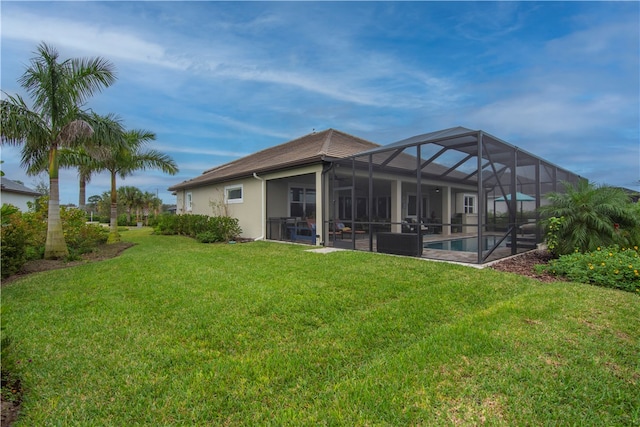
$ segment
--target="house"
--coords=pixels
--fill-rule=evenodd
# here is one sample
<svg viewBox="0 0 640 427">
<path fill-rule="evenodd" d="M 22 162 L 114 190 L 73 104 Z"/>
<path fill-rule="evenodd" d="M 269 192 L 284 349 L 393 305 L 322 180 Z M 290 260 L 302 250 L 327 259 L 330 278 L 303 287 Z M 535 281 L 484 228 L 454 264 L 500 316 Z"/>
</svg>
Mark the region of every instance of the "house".
<svg viewBox="0 0 640 427">
<path fill-rule="evenodd" d="M 1 178 L 0 199 L 2 204 L 9 204 L 18 208 L 23 212 L 29 210 L 27 203 L 29 202 L 33 203 L 41 194 L 29 188 L 18 182 L 2 177 Z"/>
<path fill-rule="evenodd" d="M 287 227 L 287 221 L 312 220 L 317 224 L 314 237 L 323 235 L 325 193 L 328 182 L 326 171 L 333 161 L 373 148 L 379 145 L 334 129 L 315 132 L 208 170 L 201 175 L 168 188 L 176 194 L 177 214 L 225 214 L 237 218 L 243 231 L 243 237 L 280 240 L 291 234 Z M 321 236 L 316 239 L 321 243 Z"/>
<path fill-rule="evenodd" d="M 561 182 L 576 182 L 582 178 L 480 130 L 455 127 L 412 137 L 384 146 L 332 129 L 310 134 L 206 171 L 200 176 L 171 187 L 177 197 L 177 213 L 226 214 L 238 218 L 246 238 L 298 241 L 301 235 L 313 244 L 470 262 L 479 264 L 534 248 L 542 239 L 537 211 L 549 191 L 562 191 Z"/>
</svg>

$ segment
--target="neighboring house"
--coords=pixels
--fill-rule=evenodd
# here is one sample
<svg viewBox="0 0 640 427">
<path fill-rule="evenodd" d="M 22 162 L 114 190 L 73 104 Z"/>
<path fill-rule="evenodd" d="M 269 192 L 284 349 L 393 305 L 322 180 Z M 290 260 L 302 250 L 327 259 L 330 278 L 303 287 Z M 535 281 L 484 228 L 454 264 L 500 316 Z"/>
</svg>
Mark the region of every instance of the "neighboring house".
<svg viewBox="0 0 640 427">
<path fill-rule="evenodd" d="M 416 136 L 384 146 L 332 129 L 307 135 L 206 171 L 202 175 L 169 188 L 177 197 L 177 212 L 211 215 L 227 214 L 238 219 L 245 238 L 297 241 L 301 223 L 306 223 L 312 231 L 311 243 L 365 250 L 434 257 L 431 248 L 442 249 L 437 258 L 480 263 L 530 249 L 542 240 L 538 222 L 537 208 L 544 203 L 546 192 L 561 191 L 560 181 L 575 182 L 582 178 L 479 130 L 457 127 Z M 451 243 L 457 237 L 473 238 L 475 242 Z M 467 258 L 455 254 L 444 254 L 453 251 L 469 251 Z M 425 243 L 437 239 L 443 244 L 429 246 Z"/>
<path fill-rule="evenodd" d="M 0 198 L 1 204 L 9 204 L 18 208 L 23 212 L 28 210 L 27 202 L 34 202 L 41 194 L 15 181 L 10 180 L 4 177 L 1 177 L 1 183 Z"/>
</svg>

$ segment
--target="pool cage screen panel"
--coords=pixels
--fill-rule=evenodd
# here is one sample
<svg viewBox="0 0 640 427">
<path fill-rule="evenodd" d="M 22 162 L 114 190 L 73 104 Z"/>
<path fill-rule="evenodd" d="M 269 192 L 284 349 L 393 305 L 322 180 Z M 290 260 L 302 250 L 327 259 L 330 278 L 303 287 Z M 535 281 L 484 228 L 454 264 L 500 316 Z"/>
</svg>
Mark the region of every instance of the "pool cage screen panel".
<svg viewBox="0 0 640 427">
<path fill-rule="evenodd" d="M 460 233 L 477 239 L 477 252 L 472 262 L 480 264 L 534 248 L 542 241 L 538 210 L 545 202 L 546 193 L 563 191 L 562 181 L 576 184 L 582 178 L 505 142 L 483 131 L 458 127 L 413 137 L 333 162 L 328 174 L 331 201 L 328 206 L 326 230 L 332 231 L 325 241 L 344 247 L 372 251 L 377 249 L 378 235 L 397 240 L 418 256 L 427 256 L 423 250 L 426 240 L 432 240 L 440 235 L 441 240 L 450 239 Z M 459 254 L 440 252 L 437 257 L 454 261 L 460 259 Z M 343 233 L 337 241 L 336 222 L 352 231 Z"/>
</svg>

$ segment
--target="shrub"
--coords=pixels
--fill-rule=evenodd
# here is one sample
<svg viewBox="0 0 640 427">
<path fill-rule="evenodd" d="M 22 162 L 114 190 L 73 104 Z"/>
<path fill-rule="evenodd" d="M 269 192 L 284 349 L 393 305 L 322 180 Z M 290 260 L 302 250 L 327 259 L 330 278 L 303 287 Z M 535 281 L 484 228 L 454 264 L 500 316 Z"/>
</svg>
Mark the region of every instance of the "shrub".
<svg viewBox="0 0 640 427">
<path fill-rule="evenodd" d="M 1 214 L 2 216 L 2 222 L 0 238 L 1 252 L 1 276 L 4 278 L 19 272 L 26 262 L 26 244 L 28 240 L 28 230 L 25 224 L 22 220 L 20 211 L 15 207 L 8 205 L 3 205 Z"/>
<path fill-rule="evenodd" d="M 129 221 L 129 218 L 127 214 L 121 214 L 117 216 L 117 225 L 120 226 L 127 226 L 131 225 Z"/>
<path fill-rule="evenodd" d="M 27 260 L 43 259 L 47 228 L 47 211 L 40 206 L 35 206 L 33 211 L 22 213 L 16 210 L 12 212 L 3 207 L 2 216 L 2 234 L 1 238 L 2 250 L 2 278 L 18 272 Z M 79 209 L 62 207 L 60 212 L 65 241 L 69 249 L 71 259 L 75 259 L 80 255 L 91 251 L 98 245 L 107 242 L 108 230 L 101 226 L 86 223 L 86 214 Z"/>
<path fill-rule="evenodd" d="M 565 182 L 565 193 L 547 193 L 547 198 L 550 203 L 540 208 L 540 212 L 545 219 L 543 223 L 547 235 L 550 231 L 556 237 L 553 253 L 557 255 L 567 255 L 573 253 L 576 249 L 581 252 L 588 252 L 593 251 L 598 247 L 608 246 L 616 244 L 622 246 L 633 246 L 639 242 L 633 240 L 638 239 L 640 224 L 640 210 L 634 207 L 625 191 L 621 189 L 607 186 L 597 186 L 584 180 L 579 182 L 574 186 Z M 561 222 L 551 222 L 555 219 L 564 218 Z M 550 230 L 551 225 L 557 229 Z"/>
<path fill-rule="evenodd" d="M 560 255 L 558 251 L 560 236 L 560 232 L 562 225 L 564 221 L 564 217 L 552 217 L 547 220 L 546 235 L 546 242 L 548 250 L 552 253 L 554 257 L 558 257 Z"/>
<path fill-rule="evenodd" d="M 236 218 L 226 217 L 211 217 L 204 215 L 183 215 L 163 214 L 158 217 L 158 224 L 155 229 L 156 233 L 171 235 L 185 235 L 200 240 L 198 241 L 217 242 L 228 241 L 236 238 L 240 235 L 242 231 Z"/>
<path fill-rule="evenodd" d="M 619 289 L 632 292 L 640 292 L 640 257 L 638 247 L 624 248 L 615 245 L 613 246 L 597 248 L 594 252 L 584 253 L 576 253 L 560 256 L 557 260 L 552 260 L 546 268 L 547 271 L 555 275 L 564 276 L 573 281 L 592 284 L 600 286 Z"/>
<path fill-rule="evenodd" d="M 221 242 L 221 236 L 214 232 L 208 231 L 206 232 L 200 233 L 196 236 L 196 240 L 202 243 L 210 243 Z"/>
<path fill-rule="evenodd" d="M 226 216 L 224 217 L 211 217 L 209 221 L 210 227 L 220 234 L 222 241 L 229 241 L 235 239 L 241 235 L 242 231 L 237 220 L 238 219 Z"/>
<path fill-rule="evenodd" d="M 176 231 L 176 226 L 178 215 L 175 215 L 167 213 L 163 213 L 157 217 L 156 225 L 154 227 L 154 231 L 159 234 L 170 235 L 174 234 L 178 234 Z"/>
</svg>

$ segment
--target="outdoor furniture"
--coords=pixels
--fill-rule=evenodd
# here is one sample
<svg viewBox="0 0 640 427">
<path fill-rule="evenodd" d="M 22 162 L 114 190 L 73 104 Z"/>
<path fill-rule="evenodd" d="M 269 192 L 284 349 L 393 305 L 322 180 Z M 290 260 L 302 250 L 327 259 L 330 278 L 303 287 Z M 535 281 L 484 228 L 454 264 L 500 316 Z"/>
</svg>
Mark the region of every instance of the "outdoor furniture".
<svg viewBox="0 0 640 427">
<path fill-rule="evenodd" d="M 316 244 L 316 226 L 315 222 L 301 221 L 296 221 L 294 226 L 288 226 L 288 230 L 290 234 L 291 241 L 294 242 L 302 240 L 303 241 L 307 241 L 314 245 Z"/>
<path fill-rule="evenodd" d="M 424 222 L 419 223 L 413 218 L 407 217 L 402 223 L 402 233 L 416 233 L 419 225 L 423 234 L 428 234 L 429 230 L 428 226 L 423 223 Z"/>
<path fill-rule="evenodd" d="M 362 230 L 354 230 L 348 229 L 350 230 L 342 230 L 342 237 L 344 238 L 345 235 L 353 236 L 356 240 L 358 235 L 364 236 L 366 233 L 366 231 Z"/>
<path fill-rule="evenodd" d="M 537 224 L 534 222 L 527 222 L 529 223 L 522 224 L 519 228 L 519 230 L 522 235 L 527 234 L 533 234 L 536 232 Z"/>
<path fill-rule="evenodd" d="M 418 233 L 404 233 L 380 232 L 377 235 L 377 251 L 381 253 L 412 256 L 418 257 L 422 255 L 422 247 L 418 243 Z"/>
<path fill-rule="evenodd" d="M 342 238 L 342 234 L 345 227 L 344 223 L 340 222 L 336 222 L 334 227 L 333 223 L 329 225 L 329 229 L 328 234 L 329 237 L 334 236 Z"/>
</svg>

